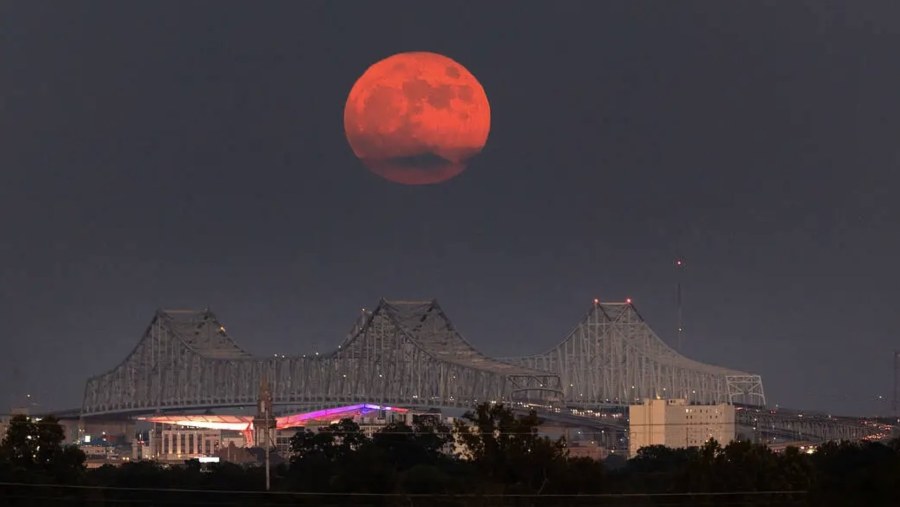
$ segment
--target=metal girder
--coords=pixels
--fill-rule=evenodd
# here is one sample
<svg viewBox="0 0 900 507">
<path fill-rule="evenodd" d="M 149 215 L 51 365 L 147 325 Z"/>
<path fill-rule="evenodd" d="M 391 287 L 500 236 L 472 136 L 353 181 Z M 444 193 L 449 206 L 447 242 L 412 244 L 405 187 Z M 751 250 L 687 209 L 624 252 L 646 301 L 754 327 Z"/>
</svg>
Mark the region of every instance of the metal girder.
<svg viewBox="0 0 900 507">
<path fill-rule="evenodd" d="M 335 351 L 324 355 L 266 358 L 254 357 L 239 347 L 227 334 L 224 327 L 210 311 L 159 310 L 136 348 L 115 369 L 87 380 L 82 410 L 85 415 L 127 412 L 148 412 L 171 409 L 254 405 L 261 377 L 269 376 L 276 404 L 330 404 L 350 402 L 377 402 L 387 404 L 467 407 L 482 401 L 518 401 L 547 404 L 563 400 L 576 404 L 622 404 L 649 397 L 681 397 L 700 403 L 730 402 L 761 406 L 766 404 L 760 376 L 696 362 L 680 355 L 658 338 L 630 303 L 596 304 L 563 342 L 545 354 L 500 361 L 479 353 L 457 332 L 436 301 L 382 301 L 374 311 L 363 313 L 346 340 Z"/>
<path fill-rule="evenodd" d="M 271 379 L 273 399 L 279 404 L 322 404 L 352 402 L 377 402 L 388 404 L 467 407 L 482 401 L 516 401 L 548 404 L 560 399 L 561 393 L 559 378 L 556 374 L 501 362 L 484 356 L 461 337 L 436 302 L 381 302 L 374 311 L 365 315 L 338 350 L 322 356 L 256 358 L 239 348 L 210 311 L 159 311 L 137 346 L 122 363 L 112 370 L 87 381 L 82 408 L 83 415 L 129 412 L 148 412 L 172 409 L 254 405 L 263 376 Z"/>
<path fill-rule="evenodd" d="M 729 402 L 734 403 L 745 403 L 749 405 L 761 406 L 765 406 L 765 396 L 761 376 L 750 374 L 732 374 L 725 377 L 728 388 Z"/>
<path fill-rule="evenodd" d="M 527 357 L 507 358 L 508 362 L 559 374 L 566 402 L 577 404 L 627 404 L 646 398 L 683 398 L 700 403 L 740 403 L 764 407 L 765 399 L 761 376 L 706 364 L 686 358 L 665 344 L 646 323 L 630 302 L 619 303 L 595 303 L 588 313 L 561 343 L 546 353 Z"/>
<path fill-rule="evenodd" d="M 799 441 L 818 443 L 830 441 L 855 441 L 866 440 L 875 441 L 889 438 L 893 429 L 891 425 L 870 420 L 846 417 L 833 417 L 829 415 L 813 414 L 785 413 L 741 407 L 736 413 L 736 421 L 748 435 L 755 440 L 768 440 L 773 436 L 786 442 Z"/>
</svg>

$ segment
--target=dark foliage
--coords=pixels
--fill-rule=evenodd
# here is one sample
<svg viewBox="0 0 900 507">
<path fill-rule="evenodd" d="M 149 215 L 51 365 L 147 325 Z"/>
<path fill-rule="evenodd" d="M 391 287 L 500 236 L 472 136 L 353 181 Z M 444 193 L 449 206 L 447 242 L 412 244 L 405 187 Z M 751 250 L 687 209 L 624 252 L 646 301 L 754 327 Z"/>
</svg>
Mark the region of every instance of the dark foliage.
<svg viewBox="0 0 900 507">
<path fill-rule="evenodd" d="M 568 458 L 564 440 L 554 441 L 538 435 L 539 418 L 533 413 L 519 417 L 502 405 L 483 404 L 468 414 L 452 429 L 426 417 L 415 421 L 412 426 L 394 422 L 368 438 L 351 419 L 314 430 L 299 431 L 292 440 L 290 462 L 273 467 L 273 495 L 263 494 L 264 469 L 225 463 L 202 467 L 196 461 L 168 468 L 149 461 L 84 470 L 84 454 L 75 447 L 62 445 L 63 433 L 56 421 L 50 418 L 35 422 L 23 417 L 14 418 L 0 449 L 0 507 L 11 505 L 289 505 L 520 506 L 579 505 L 694 505 L 777 506 L 900 505 L 900 439 L 887 445 L 876 443 L 829 443 L 810 456 L 793 447 L 780 454 L 760 445 L 737 440 L 724 447 L 713 441 L 698 449 L 671 449 L 660 446 L 644 447 L 632 460 L 608 466 L 587 458 Z"/>
<path fill-rule="evenodd" d="M 22 415 L 16 415 L 11 420 L 6 434 L 0 443 L 0 474 L 3 480 L 26 482 L 76 482 L 82 475 L 86 458 L 83 452 L 75 446 L 62 446 L 65 437 L 63 429 L 55 418 L 49 417 L 36 421 Z"/>
</svg>

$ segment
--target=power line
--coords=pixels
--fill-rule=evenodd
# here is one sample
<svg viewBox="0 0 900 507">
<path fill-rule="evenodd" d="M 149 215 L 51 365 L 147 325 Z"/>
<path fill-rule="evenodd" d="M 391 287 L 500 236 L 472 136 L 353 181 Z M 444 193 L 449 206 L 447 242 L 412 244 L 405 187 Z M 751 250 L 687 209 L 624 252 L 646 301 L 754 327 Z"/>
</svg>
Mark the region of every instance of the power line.
<svg viewBox="0 0 900 507">
<path fill-rule="evenodd" d="M 32 488 L 49 488 L 79 490 L 96 490 L 142 492 L 201 493 L 221 494 L 299 496 L 304 497 L 326 496 L 331 497 L 396 497 L 405 498 L 409 497 L 432 498 L 605 498 L 677 497 L 698 496 L 724 497 L 737 496 L 789 495 L 806 494 L 806 490 L 737 491 L 713 492 L 679 492 L 657 493 L 556 493 L 550 494 L 516 493 L 505 494 L 499 493 L 462 493 L 458 494 L 436 493 L 391 493 L 345 492 L 272 491 L 201 489 L 133 487 L 86 485 L 72 485 L 37 483 L 0 482 L 0 486 Z"/>
</svg>

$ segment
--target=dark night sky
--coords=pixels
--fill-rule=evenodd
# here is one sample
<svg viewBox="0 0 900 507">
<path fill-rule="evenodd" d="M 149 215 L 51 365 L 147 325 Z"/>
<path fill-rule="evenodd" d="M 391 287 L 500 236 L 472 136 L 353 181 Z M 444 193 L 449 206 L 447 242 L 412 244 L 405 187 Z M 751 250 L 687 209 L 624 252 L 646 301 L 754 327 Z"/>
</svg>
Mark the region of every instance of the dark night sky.
<svg viewBox="0 0 900 507">
<path fill-rule="evenodd" d="M 686 353 L 694 358 L 763 374 L 770 403 L 846 413 L 887 413 L 892 380 L 891 351 L 899 347 L 900 179 L 900 2 L 876 2 L 481 2 L 22 2 L 0 3 L 0 406 L 18 402 L 29 391 L 47 409 L 79 406 L 85 378 L 115 366 L 134 346 L 158 307 L 211 307 L 243 346 L 258 354 L 324 351 L 338 344 L 363 306 L 372 307 L 379 298 L 437 298 L 466 338 L 490 355 L 539 352 L 556 344 L 587 311 L 592 299 L 633 300 L 662 338 L 672 341 L 675 322 L 673 257 L 685 256 Z M 362 169 L 344 139 L 342 117 L 346 93 L 366 67 L 389 54 L 414 50 L 437 51 L 461 62 L 481 81 L 492 104 L 492 132 L 485 150 L 458 179 L 433 187 L 406 187 L 384 181 Z"/>
</svg>

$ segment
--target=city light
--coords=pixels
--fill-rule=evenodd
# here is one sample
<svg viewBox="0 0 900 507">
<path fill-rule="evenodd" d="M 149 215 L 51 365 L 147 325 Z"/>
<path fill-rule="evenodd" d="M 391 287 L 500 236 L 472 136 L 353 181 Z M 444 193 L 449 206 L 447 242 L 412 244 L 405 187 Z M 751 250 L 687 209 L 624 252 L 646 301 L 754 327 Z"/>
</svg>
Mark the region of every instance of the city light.
<svg viewBox="0 0 900 507">
<path fill-rule="evenodd" d="M 299 427 L 303 427 L 312 422 L 323 423 L 329 423 L 340 419 L 366 415 L 373 412 L 382 411 L 388 411 L 403 414 L 409 411 L 403 408 L 373 404 L 357 404 L 353 405 L 332 408 L 288 415 L 275 418 L 276 428 L 281 429 Z M 206 415 L 193 414 L 189 415 L 174 415 L 141 417 L 137 419 L 153 423 L 158 423 L 197 428 L 247 432 L 253 430 L 253 416 L 215 415 Z"/>
</svg>

